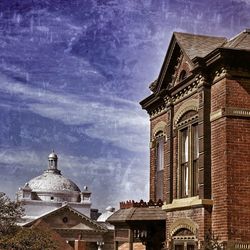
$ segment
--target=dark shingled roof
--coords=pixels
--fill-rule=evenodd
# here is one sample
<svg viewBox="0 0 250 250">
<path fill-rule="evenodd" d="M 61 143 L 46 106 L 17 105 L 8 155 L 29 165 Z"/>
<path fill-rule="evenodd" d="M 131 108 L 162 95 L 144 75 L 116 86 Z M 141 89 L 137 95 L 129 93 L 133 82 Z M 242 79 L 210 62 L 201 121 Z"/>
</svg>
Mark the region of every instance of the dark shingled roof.
<svg viewBox="0 0 250 250">
<path fill-rule="evenodd" d="M 239 34 L 228 41 L 222 46 L 226 48 L 242 49 L 246 50 L 250 50 L 250 29 L 247 29 L 245 30 Z"/>
<path fill-rule="evenodd" d="M 130 207 L 132 208 L 122 209 L 121 209 L 117 211 L 106 220 L 112 224 L 112 222 L 117 222 L 136 221 L 147 221 L 162 220 L 166 220 L 166 212 L 161 209 L 163 208 L 159 207 Z"/>
<path fill-rule="evenodd" d="M 178 43 L 182 49 L 183 50 L 184 50 L 187 55 L 191 60 L 195 58 L 196 57 L 204 57 L 215 49 L 222 46 L 226 41 L 226 38 L 222 37 L 215 37 L 211 36 L 197 35 L 185 33 L 174 32 L 174 34 Z"/>
<path fill-rule="evenodd" d="M 242 32 L 231 39 L 229 40 L 223 37 L 217 37 L 201 35 L 190 34 L 186 33 L 174 32 L 174 35 L 178 43 L 181 48 L 187 55 L 191 60 L 195 58 L 196 57 L 203 57 L 205 56 L 217 48 L 221 47 L 228 48 L 237 49 L 250 50 L 250 29 L 247 29 Z"/>
</svg>

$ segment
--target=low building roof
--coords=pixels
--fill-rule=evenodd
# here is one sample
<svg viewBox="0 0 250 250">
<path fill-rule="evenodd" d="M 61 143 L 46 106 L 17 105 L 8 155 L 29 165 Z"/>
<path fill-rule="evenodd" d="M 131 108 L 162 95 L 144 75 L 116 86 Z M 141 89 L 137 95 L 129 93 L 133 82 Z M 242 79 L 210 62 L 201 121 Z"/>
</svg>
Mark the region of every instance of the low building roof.
<svg viewBox="0 0 250 250">
<path fill-rule="evenodd" d="M 117 211 L 112 215 L 106 220 L 112 224 L 115 223 L 123 222 L 136 221 L 147 221 L 166 220 L 166 214 L 162 209 L 161 207 L 130 207 L 132 208 L 121 209 Z"/>
<path fill-rule="evenodd" d="M 79 219 L 76 223 L 76 224 L 78 228 L 75 227 L 71 225 L 71 228 L 61 228 L 64 229 L 69 229 L 73 230 L 76 229 L 80 229 L 84 230 L 84 228 L 83 226 L 88 224 L 88 228 L 97 232 L 107 232 L 107 227 L 103 225 L 102 225 L 96 221 L 95 221 L 83 214 L 73 208 L 69 205 L 65 205 L 59 208 L 49 212 L 33 220 L 26 223 L 23 223 L 22 226 L 27 227 L 29 227 L 33 225 L 39 220 L 44 220 L 50 218 L 54 216 L 55 217 L 61 214 L 63 214 L 63 212 L 67 211 L 70 213 L 77 215 Z"/>
</svg>

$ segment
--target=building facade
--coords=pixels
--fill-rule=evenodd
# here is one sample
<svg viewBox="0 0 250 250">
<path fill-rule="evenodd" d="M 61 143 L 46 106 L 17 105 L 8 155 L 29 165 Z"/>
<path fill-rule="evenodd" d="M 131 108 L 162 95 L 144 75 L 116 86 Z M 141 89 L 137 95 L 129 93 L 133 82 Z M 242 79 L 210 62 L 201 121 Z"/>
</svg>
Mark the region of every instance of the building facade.
<svg viewBox="0 0 250 250">
<path fill-rule="evenodd" d="M 239 247 L 241 243 L 246 247 L 250 247 L 250 178 L 250 50 L 250 30 L 246 30 L 230 40 L 224 38 L 178 33 L 173 34 L 159 77 L 149 86 L 153 93 L 141 102 L 142 107 L 149 113 L 151 126 L 150 133 L 150 199 L 155 200 L 162 199 L 165 203 L 162 208 L 166 213 L 166 244 L 168 248 L 181 249 L 198 249 L 212 241 L 218 241 L 228 246 Z"/>
<path fill-rule="evenodd" d="M 166 56 L 158 78 L 150 86 L 152 94 L 139 103 L 150 115 L 150 200 L 155 201 L 161 200 L 165 203 L 161 207 L 165 214 L 165 239 L 160 247 L 152 247 L 145 241 L 146 249 L 158 250 L 163 249 L 189 250 L 196 249 L 241 249 L 250 248 L 250 122 L 250 30 L 246 30 L 229 40 L 225 38 L 181 33 L 173 33 Z M 117 216 L 119 211 L 123 215 L 122 208 L 109 219 L 113 222 L 119 230 L 119 221 L 122 216 Z"/>
</svg>

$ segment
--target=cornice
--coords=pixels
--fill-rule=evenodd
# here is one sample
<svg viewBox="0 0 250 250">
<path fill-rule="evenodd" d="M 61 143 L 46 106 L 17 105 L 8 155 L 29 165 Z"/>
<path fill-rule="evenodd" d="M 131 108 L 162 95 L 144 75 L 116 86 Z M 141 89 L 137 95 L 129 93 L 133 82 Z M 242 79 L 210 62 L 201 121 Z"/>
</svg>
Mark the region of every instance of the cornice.
<svg viewBox="0 0 250 250">
<path fill-rule="evenodd" d="M 215 111 L 211 113 L 210 117 L 210 121 L 212 122 L 224 117 L 249 118 L 250 118 L 250 109 L 234 107 L 229 107 L 225 108 L 222 108 Z"/>
<path fill-rule="evenodd" d="M 204 85 L 206 82 L 206 78 L 201 75 L 197 75 L 194 79 L 193 77 L 193 81 L 190 81 L 188 85 L 181 86 L 181 87 L 171 94 L 166 95 L 163 97 L 164 103 L 159 105 L 153 109 L 149 111 L 148 112 L 150 116 L 151 119 L 163 114 L 165 112 L 166 112 L 171 105 L 175 105 L 187 98 L 191 96 L 195 93 L 196 93 L 199 87 Z"/>
<path fill-rule="evenodd" d="M 172 95 L 172 104 L 176 104 L 197 92 L 198 88 L 198 81 L 195 81 L 193 82 L 189 85 L 184 88 L 176 93 L 177 94 Z"/>
<path fill-rule="evenodd" d="M 167 108 L 165 104 L 161 105 L 151 111 L 148 112 L 150 116 L 150 119 L 156 118 L 157 116 L 161 115 L 167 111 Z"/>
</svg>

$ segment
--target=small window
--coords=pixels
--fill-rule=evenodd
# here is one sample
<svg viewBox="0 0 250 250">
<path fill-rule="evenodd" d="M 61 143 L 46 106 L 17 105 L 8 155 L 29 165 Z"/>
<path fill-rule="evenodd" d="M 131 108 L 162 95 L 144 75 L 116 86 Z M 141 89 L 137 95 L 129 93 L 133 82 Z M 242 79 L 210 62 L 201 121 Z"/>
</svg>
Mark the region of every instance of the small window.
<svg viewBox="0 0 250 250">
<path fill-rule="evenodd" d="M 187 76 L 187 72 L 184 70 L 182 70 L 179 77 L 179 81 L 180 81 L 184 80 Z"/>
<path fill-rule="evenodd" d="M 157 140 L 157 146 L 156 150 L 157 154 L 157 169 L 158 171 L 163 170 L 164 166 L 164 143 L 163 136 Z"/>
<path fill-rule="evenodd" d="M 67 217 L 63 217 L 62 221 L 65 223 L 69 222 L 68 221 L 68 218 Z"/>
</svg>

